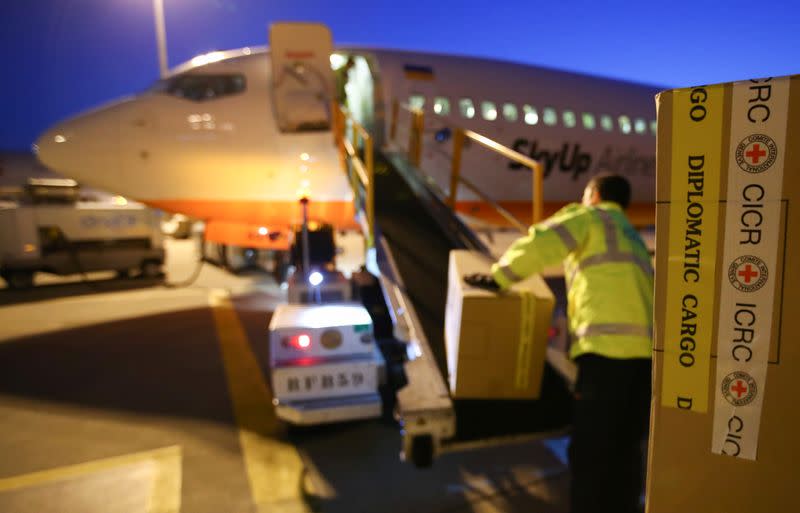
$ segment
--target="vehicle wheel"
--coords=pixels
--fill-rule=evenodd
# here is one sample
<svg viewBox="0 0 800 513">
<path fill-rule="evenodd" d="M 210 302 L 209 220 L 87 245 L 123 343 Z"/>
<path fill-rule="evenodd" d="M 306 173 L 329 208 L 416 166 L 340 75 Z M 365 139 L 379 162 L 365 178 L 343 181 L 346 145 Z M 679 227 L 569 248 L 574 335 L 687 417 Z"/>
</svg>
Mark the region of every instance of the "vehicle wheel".
<svg viewBox="0 0 800 513">
<path fill-rule="evenodd" d="M 428 468 L 432 466 L 433 460 L 433 440 L 431 435 L 421 435 L 413 437 L 411 451 L 411 460 L 414 465 L 419 468 Z"/>
<path fill-rule="evenodd" d="M 6 274 L 5 278 L 10 288 L 17 289 L 24 289 L 31 288 L 33 284 L 34 271 L 19 270 L 17 271 L 10 271 Z"/>
<path fill-rule="evenodd" d="M 152 279 L 160 277 L 162 274 L 161 262 L 153 260 L 147 260 L 142 263 L 141 268 L 141 277 L 148 279 Z"/>
<path fill-rule="evenodd" d="M 131 277 L 131 273 L 129 269 L 118 269 L 120 270 L 116 270 L 116 277 L 119 279 L 126 279 Z"/>
</svg>

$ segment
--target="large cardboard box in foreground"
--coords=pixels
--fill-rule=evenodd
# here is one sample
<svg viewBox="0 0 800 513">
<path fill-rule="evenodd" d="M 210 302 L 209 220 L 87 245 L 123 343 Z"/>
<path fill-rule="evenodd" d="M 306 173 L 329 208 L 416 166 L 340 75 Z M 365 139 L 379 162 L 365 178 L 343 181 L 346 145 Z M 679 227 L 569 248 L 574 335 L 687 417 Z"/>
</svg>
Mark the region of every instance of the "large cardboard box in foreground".
<svg viewBox="0 0 800 513">
<path fill-rule="evenodd" d="M 471 287 L 464 283 L 463 276 L 474 273 L 488 273 L 491 262 L 481 254 L 464 250 L 450 252 L 447 303 L 445 321 L 445 337 L 450 389 L 453 397 L 479 399 L 535 399 L 540 395 L 548 333 L 555 301 L 553 294 L 540 276 L 535 275 L 513 286 L 510 291 L 498 294 Z"/>
<path fill-rule="evenodd" d="M 800 75 L 675 90 L 658 95 L 657 220 L 654 380 L 647 492 L 647 513 L 800 512 L 800 290 L 800 244 Z"/>
</svg>

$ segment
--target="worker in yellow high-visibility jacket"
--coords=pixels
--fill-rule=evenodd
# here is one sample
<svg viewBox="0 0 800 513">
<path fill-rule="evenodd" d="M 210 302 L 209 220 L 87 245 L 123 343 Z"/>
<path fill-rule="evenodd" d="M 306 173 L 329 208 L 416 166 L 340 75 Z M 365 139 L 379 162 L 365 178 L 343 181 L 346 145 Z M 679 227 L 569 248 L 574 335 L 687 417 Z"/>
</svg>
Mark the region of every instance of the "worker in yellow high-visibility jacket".
<svg viewBox="0 0 800 513">
<path fill-rule="evenodd" d="M 591 180 L 585 189 L 582 203 L 568 205 L 547 220 L 531 227 L 528 235 L 516 240 L 491 269 L 491 275 L 473 275 L 465 277 L 467 283 L 492 290 L 499 290 L 557 263 L 564 262 L 569 328 L 572 340 L 570 355 L 578 366 L 572 436 L 569 449 L 572 512 L 632 513 L 639 510 L 639 500 L 643 484 L 642 442 L 648 430 L 651 381 L 653 270 L 647 248 L 622 211 L 630 201 L 630 185 L 624 177 L 616 175 L 599 175 Z"/>
</svg>

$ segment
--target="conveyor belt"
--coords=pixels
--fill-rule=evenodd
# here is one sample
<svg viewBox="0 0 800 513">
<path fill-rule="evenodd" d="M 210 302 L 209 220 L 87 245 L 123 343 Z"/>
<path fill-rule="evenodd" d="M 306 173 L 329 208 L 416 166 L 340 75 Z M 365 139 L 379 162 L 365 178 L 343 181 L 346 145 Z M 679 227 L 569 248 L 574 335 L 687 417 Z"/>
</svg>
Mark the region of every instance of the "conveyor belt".
<svg viewBox="0 0 800 513">
<path fill-rule="evenodd" d="M 481 242 L 419 177 L 418 173 L 402 157 L 386 153 L 379 156 L 375 184 L 375 216 L 379 233 L 387 242 L 398 272 L 402 278 L 407 296 L 411 300 L 442 376 L 447 376 L 444 336 L 444 319 L 447 289 L 448 257 L 451 249 L 468 249 L 489 252 Z M 456 442 L 531 433 L 556 431 L 567 427 L 571 414 L 571 395 L 564 380 L 547 364 L 545 371 L 541 399 L 534 401 L 520 401 L 454 400 L 456 419 Z"/>
</svg>

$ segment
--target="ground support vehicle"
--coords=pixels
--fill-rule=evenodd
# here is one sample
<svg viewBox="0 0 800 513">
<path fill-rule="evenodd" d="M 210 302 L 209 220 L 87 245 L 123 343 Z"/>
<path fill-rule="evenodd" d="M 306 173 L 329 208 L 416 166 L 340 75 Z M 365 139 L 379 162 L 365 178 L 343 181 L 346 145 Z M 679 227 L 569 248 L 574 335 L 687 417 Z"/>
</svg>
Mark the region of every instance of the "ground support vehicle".
<svg viewBox="0 0 800 513">
<path fill-rule="evenodd" d="M 62 275 L 111 270 L 125 276 L 136 274 L 149 278 L 161 276 L 165 253 L 157 213 L 141 205 L 115 196 L 116 200 L 84 202 L 78 200 L 77 184 L 70 180 L 33 180 L 18 202 L 0 202 L 0 276 L 13 288 L 26 288 L 33 285 L 35 273 L 44 272 Z"/>
<path fill-rule="evenodd" d="M 383 413 L 379 387 L 385 380 L 385 366 L 383 357 L 375 339 L 370 315 L 362 305 L 355 303 L 338 303 L 334 304 L 281 304 L 273 314 L 269 327 L 271 379 L 277 416 L 293 424 L 308 425 L 375 417 Z"/>
</svg>

